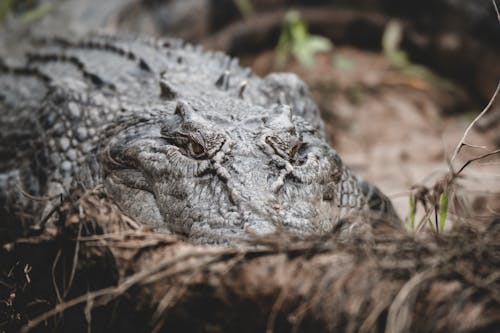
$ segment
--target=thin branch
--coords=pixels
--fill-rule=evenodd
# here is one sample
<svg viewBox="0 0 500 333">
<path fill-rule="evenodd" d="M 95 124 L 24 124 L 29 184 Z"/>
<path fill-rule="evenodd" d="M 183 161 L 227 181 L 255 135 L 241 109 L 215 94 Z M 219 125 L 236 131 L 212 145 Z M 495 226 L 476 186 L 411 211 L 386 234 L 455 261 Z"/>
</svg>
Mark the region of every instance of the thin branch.
<svg viewBox="0 0 500 333">
<path fill-rule="evenodd" d="M 52 264 L 51 271 L 51 275 L 53 287 L 56 293 L 56 297 L 58 301 L 58 303 L 62 303 L 63 301 L 60 292 L 58 284 L 57 286 L 56 275 L 56 271 L 57 265 L 59 261 L 61 254 L 61 249 L 59 249 L 54 260 Z"/>
<path fill-rule="evenodd" d="M 495 0 L 492 0 L 493 5 L 495 9 L 495 13 L 496 11 L 498 21 L 500 22 L 500 12 L 498 8 Z"/>
<path fill-rule="evenodd" d="M 52 215 L 56 213 L 60 207 L 59 203 L 58 205 L 54 205 L 46 216 L 38 223 L 33 226 L 34 227 L 36 227 L 42 229 L 46 226 L 45 225 L 49 220 L 52 216 Z"/>
<path fill-rule="evenodd" d="M 471 148 L 483 149 L 487 149 L 489 147 L 482 145 L 475 145 L 464 142 L 463 141 L 463 145 Z"/>
<path fill-rule="evenodd" d="M 425 209 L 425 213 L 424 215 L 418 223 L 415 229 L 413 229 L 417 232 L 420 232 L 423 228 L 424 227 L 426 222 L 429 221 L 430 221 L 430 216 L 432 213 L 432 208 L 428 208 L 430 209 Z"/>
<path fill-rule="evenodd" d="M 483 110 L 469 125 L 465 131 L 460 141 L 456 147 L 450 162 L 453 162 L 457 156 L 463 146 L 469 144 L 465 144 L 465 140 L 468 134 L 472 128 L 482 116 L 488 112 L 496 98 L 500 89 L 500 80 L 495 91 L 493 95 L 488 104 Z"/>
<path fill-rule="evenodd" d="M 53 200 L 58 198 L 59 196 L 59 194 L 58 194 L 51 196 L 40 196 L 32 195 L 27 192 L 19 185 L 16 185 L 17 189 L 22 195 L 31 200 L 35 201 L 44 202 Z"/>
<path fill-rule="evenodd" d="M 500 153 L 500 149 L 497 149 L 497 150 L 487 153 L 475 158 L 468 160 L 459 170 L 456 174 L 457 175 L 458 175 L 470 164 L 475 161 L 477 161 L 488 157 L 496 154 Z"/>
<path fill-rule="evenodd" d="M 78 263 L 79 250 L 80 246 L 80 241 L 82 230 L 82 224 L 80 223 L 78 227 L 78 231 L 77 238 L 75 242 L 75 248 L 73 258 L 72 268 L 71 271 L 68 284 L 65 291 L 64 291 L 63 296 L 64 300 L 66 298 L 70 290 L 73 283 L 74 277 L 76 272 L 76 268 Z"/>
</svg>

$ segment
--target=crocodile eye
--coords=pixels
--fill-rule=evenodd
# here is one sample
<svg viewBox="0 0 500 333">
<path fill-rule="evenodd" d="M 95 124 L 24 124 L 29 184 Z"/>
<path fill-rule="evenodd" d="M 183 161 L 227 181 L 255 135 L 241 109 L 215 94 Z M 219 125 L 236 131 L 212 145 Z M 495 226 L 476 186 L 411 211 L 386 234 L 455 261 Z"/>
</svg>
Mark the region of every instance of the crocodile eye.
<svg viewBox="0 0 500 333">
<path fill-rule="evenodd" d="M 193 153 L 194 157 L 198 157 L 205 154 L 205 150 L 203 146 L 196 142 L 190 139 L 189 150 Z"/>
<path fill-rule="evenodd" d="M 182 134 L 177 133 L 172 135 L 164 135 L 162 136 L 167 142 L 169 144 L 177 147 L 181 153 L 192 158 L 197 159 L 203 159 L 207 158 L 207 152 L 204 146 L 189 136 Z"/>
<path fill-rule="evenodd" d="M 284 151 L 286 148 L 286 144 L 285 144 L 281 141 L 279 137 L 271 136 L 266 136 L 265 139 L 266 144 L 270 146 L 273 150 L 275 154 L 280 156 L 284 158 L 286 158 L 286 153 L 285 155 Z"/>
<path fill-rule="evenodd" d="M 302 146 L 302 142 L 300 136 L 299 138 L 294 135 L 286 135 L 282 136 L 266 136 L 265 139 L 266 144 L 270 146 L 273 150 L 275 154 L 281 157 L 290 161 L 293 161 L 298 153 Z"/>
</svg>

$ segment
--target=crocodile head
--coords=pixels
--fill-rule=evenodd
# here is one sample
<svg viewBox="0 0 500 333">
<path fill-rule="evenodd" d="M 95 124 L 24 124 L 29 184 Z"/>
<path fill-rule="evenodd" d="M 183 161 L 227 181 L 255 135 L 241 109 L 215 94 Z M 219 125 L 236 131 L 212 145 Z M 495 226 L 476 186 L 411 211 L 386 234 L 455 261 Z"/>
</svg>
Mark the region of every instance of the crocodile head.
<svg viewBox="0 0 500 333">
<path fill-rule="evenodd" d="M 178 94 L 185 88 L 166 94 L 168 101 L 140 112 L 129 114 L 127 119 L 117 120 L 102 142 L 100 157 L 103 182 L 107 192 L 126 213 L 159 231 L 169 231 L 186 235 L 193 241 L 203 243 L 231 243 L 252 233 L 260 235 L 285 230 L 301 234 L 321 234 L 332 230 L 344 216 L 364 208 L 378 208 L 379 200 L 370 200 L 370 193 L 378 192 L 354 175 L 345 167 L 335 150 L 327 143 L 317 108 L 308 96 L 303 84 L 294 75 L 274 74 L 267 77 L 259 89 L 248 88 L 246 98 L 233 97 L 223 89 L 204 94 Z M 281 95 L 278 102 L 271 96 Z M 205 91 L 202 87 L 192 90 Z M 281 85 L 286 82 L 285 90 Z"/>
<path fill-rule="evenodd" d="M 224 243 L 251 233 L 266 234 L 283 228 L 300 233 L 322 233 L 332 229 L 341 216 L 340 206 L 362 207 L 363 201 L 357 182 L 344 167 L 335 151 L 317 134 L 317 130 L 302 119 L 293 115 L 290 106 L 277 104 L 269 108 L 247 104 L 239 105 L 195 100 L 191 101 L 178 101 L 161 110 L 143 114 L 134 121 L 121 121 L 127 125 L 114 134 L 103 150 L 104 180 L 107 191 L 126 213 L 158 230 L 167 230 L 188 235 L 194 241 Z M 225 111 L 216 113 L 205 112 L 207 107 Z M 343 187 L 348 199 L 338 196 Z"/>
</svg>

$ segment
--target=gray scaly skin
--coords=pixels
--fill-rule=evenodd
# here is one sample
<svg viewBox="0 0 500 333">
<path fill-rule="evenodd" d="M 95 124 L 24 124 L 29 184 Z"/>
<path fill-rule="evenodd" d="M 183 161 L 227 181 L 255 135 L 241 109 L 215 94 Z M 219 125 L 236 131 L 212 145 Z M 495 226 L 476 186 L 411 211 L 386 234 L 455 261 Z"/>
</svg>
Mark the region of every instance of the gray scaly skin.
<svg viewBox="0 0 500 333">
<path fill-rule="evenodd" d="M 400 223 L 388 199 L 378 190 L 350 172 L 327 141 L 318 109 L 308 94 L 307 87 L 294 74 L 276 73 L 261 79 L 238 65 L 236 60 L 220 53 L 206 52 L 177 40 L 154 41 L 123 39 L 112 37 L 91 37 L 80 42 L 55 38 L 38 40 L 32 50 L 14 60 L 4 60 L 0 65 L 1 140 L 0 153 L 0 199 L 3 215 L 19 217 L 22 211 L 41 219 L 58 200 L 34 200 L 23 193 L 51 198 L 76 186 L 87 188 L 101 187 L 125 213 L 157 231 L 180 233 L 199 244 L 232 244 L 251 235 L 261 235 L 283 230 L 301 235 L 326 233 L 339 226 L 343 218 L 362 212 L 379 212 L 396 225 Z"/>
</svg>

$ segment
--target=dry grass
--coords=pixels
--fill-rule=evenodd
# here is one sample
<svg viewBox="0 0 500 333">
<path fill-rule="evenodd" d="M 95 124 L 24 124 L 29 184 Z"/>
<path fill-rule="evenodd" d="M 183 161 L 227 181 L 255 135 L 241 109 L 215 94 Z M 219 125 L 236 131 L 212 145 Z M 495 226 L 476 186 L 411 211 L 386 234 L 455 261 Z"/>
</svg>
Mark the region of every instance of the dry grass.
<svg viewBox="0 0 500 333">
<path fill-rule="evenodd" d="M 462 225 L 443 236 L 430 233 L 413 236 L 393 229 L 369 228 L 350 236 L 331 234 L 320 238 L 300 239 L 284 235 L 269 238 L 246 248 L 226 248 L 195 246 L 173 236 L 157 234 L 141 229 L 106 199 L 93 192 L 64 201 L 58 212 L 58 222 L 54 225 L 48 224 L 39 236 L 22 239 L 4 246 L 0 254 L 1 281 L 0 331 L 115 331 L 126 332 L 197 331 L 294 332 L 307 331 L 385 332 L 432 331 L 488 332 L 500 329 L 500 243 L 500 220 L 493 221 L 479 230 Z"/>
</svg>

